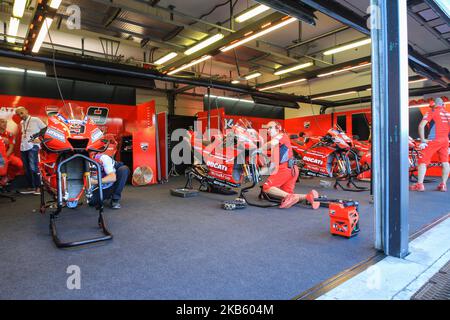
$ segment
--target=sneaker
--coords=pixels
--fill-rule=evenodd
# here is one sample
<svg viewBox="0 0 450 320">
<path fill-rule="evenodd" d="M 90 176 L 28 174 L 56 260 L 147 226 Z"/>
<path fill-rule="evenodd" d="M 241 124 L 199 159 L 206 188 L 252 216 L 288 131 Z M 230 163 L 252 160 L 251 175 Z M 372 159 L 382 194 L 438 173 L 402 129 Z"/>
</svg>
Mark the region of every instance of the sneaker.
<svg viewBox="0 0 450 320">
<path fill-rule="evenodd" d="M 292 207 L 294 205 L 299 202 L 300 198 L 301 197 L 297 194 L 289 194 L 283 199 L 279 207 L 279 208 L 283 209 Z"/>
<path fill-rule="evenodd" d="M 440 183 L 438 187 L 437 186 L 436 191 L 445 192 L 447 192 L 447 188 L 446 184 L 442 183 Z"/>
<path fill-rule="evenodd" d="M 35 190 L 33 193 L 33 195 L 40 195 L 41 194 L 40 190 Z"/>
<path fill-rule="evenodd" d="M 6 186 L 8 183 L 8 179 L 5 175 L 4 177 L 0 178 L 0 186 Z"/>
<path fill-rule="evenodd" d="M 309 204 L 311 204 L 312 209 L 316 210 L 317 209 L 320 207 L 320 202 L 318 201 L 314 201 L 319 197 L 319 193 L 315 190 L 313 188 L 306 196 L 306 200 L 307 200 Z"/>
<path fill-rule="evenodd" d="M 121 207 L 121 206 L 118 200 L 111 200 L 111 208 L 114 209 L 120 209 Z"/>
<path fill-rule="evenodd" d="M 414 191 L 423 192 L 425 191 L 425 188 L 423 183 L 418 183 L 411 185 L 409 188 L 410 191 Z"/>
</svg>

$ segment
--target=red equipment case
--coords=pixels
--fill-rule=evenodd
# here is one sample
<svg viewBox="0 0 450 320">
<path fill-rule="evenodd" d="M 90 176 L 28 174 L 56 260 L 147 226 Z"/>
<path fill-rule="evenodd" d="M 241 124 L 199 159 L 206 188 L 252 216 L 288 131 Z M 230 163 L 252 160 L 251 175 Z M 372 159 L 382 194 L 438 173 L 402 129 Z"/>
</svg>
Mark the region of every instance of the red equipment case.
<svg viewBox="0 0 450 320">
<path fill-rule="evenodd" d="M 340 202 L 333 202 L 329 203 L 330 229 L 331 234 L 345 237 L 350 238 L 358 234 L 360 230 L 359 227 L 359 222 L 358 203 L 354 201 L 342 201 Z"/>
</svg>

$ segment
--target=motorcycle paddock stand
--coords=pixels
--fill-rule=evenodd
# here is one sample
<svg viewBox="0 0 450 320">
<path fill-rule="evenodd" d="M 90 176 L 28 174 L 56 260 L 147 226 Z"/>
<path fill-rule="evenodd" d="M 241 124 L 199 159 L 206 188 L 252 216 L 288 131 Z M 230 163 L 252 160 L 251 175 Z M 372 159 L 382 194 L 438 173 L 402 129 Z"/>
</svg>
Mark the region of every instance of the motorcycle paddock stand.
<svg viewBox="0 0 450 320">
<path fill-rule="evenodd" d="M 369 188 L 356 185 L 356 184 L 353 177 L 349 177 L 348 180 L 337 178 L 336 177 L 335 183 L 333 187 L 336 189 L 340 188 L 344 191 L 359 192 L 369 191 Z M 347 182 L 346 186 L 343 186 L 341 182 L 342 181 L 347 181 Z M 353 186 L 354 188 L 350 187 Z"/>
<path fill-rule="evenodd" d="M 182 188 L 176 188 L 170 189 L 170 194 L 177 197 L 186 198 L 195 197 L 199 195 L 199 191 L 198 190 L 194 190 L 193 186 L 193 182 L 194 174 L 191 168 L 186 172 L 187 180 L 185 186 Z"/>
<path fill-rule="evenodd" d="M 251 185 L 241 189 L 239 197 L 234 200 L 230 201 L 224 201 L 222 204 L 222 208 L 230 211 L 238 209 L 244 209 L 248 205 L 261 208 L 269 208 L 278 207 L 281 203 L 282 199 L 275 198 L 271 197 L 266 193 L 262 191 L 262 186 L 260 192 L 258 196 L 259 202 L 255 202 L 249 199 L 246 195 L 248 191 L 254 188 L 259 182 L 259 177 L 256 173 L 257 171 L 255 165 L 250 166 L 251 176 L 253 177 Z M 305 206 L 310 207 L 312 206 L 305 201 L 298 204 Z"/>
<path fill-rule="evenodd" d="M 99 193 L 99 204 L 97 208 L 98 212 L 98 224 L 104 236 L 89 239 L 67 242 L 61 241 L 58 235 L 56 224 L 56 220 L 61 212 L 63 207 L 61 173 L 61 166 L 76 158 L 80 158 L 95 165 L 98 176 L 101 176 L 101 171 L 100 164 L 86 156 L 81 154 L 75 154 L 58 164 L 57 173 L 57 187 L 58 185 L 57 193 L 56 210 L 50 214 L 50 219 L 49 226 L 52 237 L 55 244 L 58 248 L 64 248 L 75 247 L 110 240 L 114 239 L 112 233 L 107 229 L 103 215 L 103 196 L 101 178 L 98 183 Z M 41 201 L 43 198 L 41 194 Z"/>
</svg>

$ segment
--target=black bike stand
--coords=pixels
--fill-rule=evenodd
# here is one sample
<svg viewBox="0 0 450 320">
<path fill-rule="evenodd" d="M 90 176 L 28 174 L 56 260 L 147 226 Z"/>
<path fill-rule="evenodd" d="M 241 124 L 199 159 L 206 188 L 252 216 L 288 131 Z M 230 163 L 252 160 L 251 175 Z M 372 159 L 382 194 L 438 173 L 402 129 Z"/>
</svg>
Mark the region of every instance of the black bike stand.
<svg viewBox="0 0 450 320">
<path fill-rule="evenodd" d="M 361 192 L 370 191 L 370 189 L 366 187 L 362 187 L 357 185 L 356 184 L 352 178 L 351 178 L 347 180 L 347 185 L 346 187 L 341 184 L 341 181 L 346 181 L 337 179 L 335 180 L 334 189 L 336 189 L 340 188 L 344 191 L 357 192 Z M 352 185 L 355 188 L 351 188 Z"/>
<path fill-rule="evenodd" d="M 59 239 L 56 226 L 56 220 L 59 213 L 52 213 L 50 216 L 50 229 L 53 240 L 55 244 L 58 248 L 66 248 L 80 246 L 100 242 L 110 240 L 113 238 L 113 235 L 110 233 L 105 224 L 102 212 L 99 209 L 99 214 L 98 223 L 104 235 L 105 236 L 94 238 L 88 239 L 69 242 L 63 242 Z"/>
<path fill-rule="evenodd" d="M 57 170 L 58 183 L 57 202 L 57 206 L 56 211 L 50 214 L 50 222 L 49 226 L 52 237 L 55 244 L 58 248 L 66 248 L 80 246 L 100 242 L 107 241 L 113 239 L 113 236 L 106 226 L 103 215 L 103 195 L 101 179 L 100 178 L 98 186 L 99 190 L 99 205 L 97 206 L 98 214 L 98 224 L 104 236 L 89 239 L 67 242 L 61 241 L 57 233 L 56 220 L 61 212 L 63 207 L 61 173 L 61 167 L 66 163 L 76 158 L 80 157 L 96 166 L 98 176 L 101 176 L 101 171 L 100 164 L 81 154 L 76 154 L 59 163 Z M 41 195 L 41 209 L 43 203 L 45 209 L 45 201 L 43 195 Z"/>
</svg>

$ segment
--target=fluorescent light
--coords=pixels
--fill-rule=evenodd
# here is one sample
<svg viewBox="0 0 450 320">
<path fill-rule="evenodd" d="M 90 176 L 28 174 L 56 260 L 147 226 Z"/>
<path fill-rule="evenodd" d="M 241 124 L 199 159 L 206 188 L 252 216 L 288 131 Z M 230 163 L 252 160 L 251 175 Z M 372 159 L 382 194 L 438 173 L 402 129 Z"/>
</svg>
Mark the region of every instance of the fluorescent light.
<svg viewBox="0 0 450 320">
<path fill-rule="evenodd" d="M 4 67 L 0 66 L 0 70 L 2 71 L 6 71 L 17 72 L 22 73 L 26 71 L 23 69 L 12 67 Z"/>
<path fill-rule="evenodd" d="M 28 0 L 15 0 L 14 3 L 12 12 L 12 16 L 13 16 L 17 18 L 22 18 L 24 14 L 25 8 Z"/>
<path fill-rule="evenodd" d="M 171 52 L 167 54 L 160 58 L 153 63 L 156 65 L 161 65 L 170 60 L 174 58 L 178 55 L 176 52 Z"/>
<path fill-rule="evenodd" d="M 365 67 L 372 65 L 370 64 L 372 63 L 368 62 L 356 66 L 346 67 L 342 69 L 337 70 L 329 72 L 330 73 L 321 74 L 317 75 L 318 78 L 327 76 L 344 72 L 348 71 Z"/>
<path fill-rule="evenodd" d="M 31 70 L 26 70 L 27 73 L 32 74 L 44 76 L 46 76 L 46 72 Z"/>
<path fill-rule="evenodd" d="M 415 105 L 411 105 L 408 107 L 413 108 L 428 107 L 429 107 L 430 104 L 429 103 L 425 103 L 423 104 Z"/>
<path fill-rule="evenodd" d="M 7 35 L 10 37 L 7 37 L 7 42 L 11 43 L 15 43 L 16 42 L 16 38 L 15 38 L 17 35 L 20 22 L 20 19 L 13 17 L 12 18 L 11 16 L 10 21 L 8 28 Z"/>
<path fill-rule="evenodd" d="M 315 64 L 311 62 L 307 62 L 309 63 L 300 64 L 290 67 L 286 69 L 278 70 L 273 74 L 275 75 L 280 75 L 294 71 L 301 69 L 303 69 L 314 65 Z"/>
<path fill-rule="evenodd" d="M 253 40 L 285 26 L 293 22 L 298 21 L 296 20 L 298 19 L 290 17 L 286 19 L 281 21 L 281 22 L 276 24 L 269 27 L 267 27 L 251 35 L 233 43 L 220 49 L 222 52 L 226 52 L 235 48 L 243 44 Z M 265 25 L 269 25 L 271 24 L 267 24 Z"/>
<path fill-rule="evenodd" d="M 216 98 L 225 100 L 241 102 L 252 103 L 254 103 L 254 101 L 242 99 L 234 98 L 230 97 L 220 96 L 210 95 L 211 98 Z M 208 97 L 208 95 L 205 95 L 205 97 Z"/>
<path fill-rule="evenodd" d="M 287 86 L 298 83 L 303 82 L 307 80 L 308 79 L 305 78 L 297 80 L 287 82 L 274 85 L 270 86 L 264 87 L 258 90 L 263 91 L 268 90 L 279 87 Z"/>
<path fill-rule="evenodd" d="M 39 52 L 40 48 L 42 45 L 47 35 L 49 29 L 53 21 L 53 18 L 45 18 L 35 42 L 33 47 L 32 52 L 35 53 Z"/>
<path fill-rule="evenodd" d="M 256 73 L 252 73 L 245 76 L 243 77 L 247 80 L 250 80 L 258 77 L 262 75 L 260 72 L 254 72 Z"/>
<path fill-rule="evenodd" d="M 325 55 L 330 55 L 348 50 L 365 45 L 366 45 L 371 43 L 371 39 L 369 38 L 367 39 L 366 39 L 352 43 L 334 48 L 335 49 L 328 50 L 323 53 Z"/>
<path fill-rule="evenodd" d="M 58 9 L 62 1 L 63 0 L 51 0 L 50 5 L 50 7 L 54 9 Z"/>
<path fill-rule="evenodd" d="M 409 84 L 417 83 L 426 81 L 429 79 L 427 78 L 421 78 L 423 79 L 413 80 L 409 81 Z"/>
<path fill-rule="evenodd" d="M 234 80 L 230 82 L 233 84 L 238 84 L 241 82 L 238 80 Z"/>
<path fill-rule="evenodd" d="M 188 49 L 184 52 L 187 55 L 189 55 L 202 49 L 224 38 L 224 35 L 220 33 L 217 34 L 199 43 Z"/>
<path fill-rule="evenodd" d="M 270 9 L 270 7 L 263 5 L 258 5 L 244 12 L 236 17 L 235 20 L 236 22 L 241 23 L 250 19 Z"/>
<path fill-rule="evenodd" d="M 207 60 L 211 58 L 213 56 L 209 55 L 207 55 L 195 60 L 194 60 L 189 63 L 182 66 L 169 72 L 168 71 L 168 75 L 172 75 L 188 68 L 195 65 Z"/>
<path fill-rule="evenodd" d="M 328 98 L 340 96 L 345 95 L 351 94 L 355 94 L 358 92 L 354 91 L 348 91 L 350 92 L 338 93 L 340 94 L 335 94 L 313 98 L 310 100 L 316 100 Z"/>
</svg>

